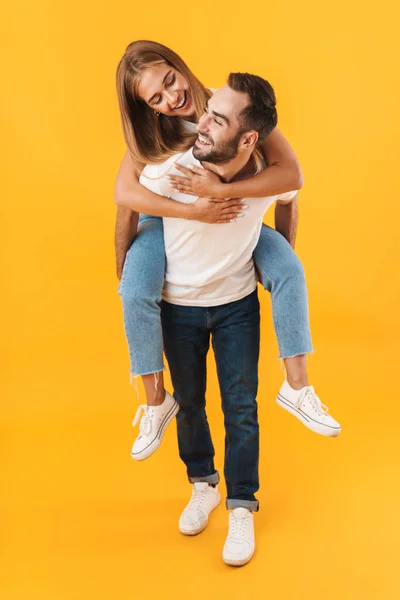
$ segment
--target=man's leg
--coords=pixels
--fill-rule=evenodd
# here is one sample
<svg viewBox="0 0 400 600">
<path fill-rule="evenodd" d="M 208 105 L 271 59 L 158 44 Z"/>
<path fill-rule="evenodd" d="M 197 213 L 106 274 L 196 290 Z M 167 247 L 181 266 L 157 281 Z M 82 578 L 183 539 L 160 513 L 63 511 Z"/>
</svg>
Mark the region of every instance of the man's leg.
<svg viewBox="0 0 400 600">
<path fill-rule="evenodd" d="M 251 510 L 258 510 L 258 503 L 254 495 L 259 488 L 258 469 L 259 447 L 259 430 L 257 414 L 258 367 L 260 338 L 259 327 L 260 319 L 257 291 L 237 302 L 220 307 L 214 320 L 213 333 L 213 343 L 220 387 L 226 428 L 225 453 L 225 476 L 227 488 L 227 508 L 245 507 Z"/>
<path fill-rule="evenodd" d="M 191 482 L 200 481 L 208 481 L 213 484 L 218 483 L 218 475 L 215 470 L 214 463 L 214 451 L 205 409 L 206 375 L 206 358 L 209 348 L 210 332 L 207 326 L 205 309 L 198 307 L 179 306 L 162 302 L 161 309 L 165 352 L 169 365 L 174 391 L 174 395 L 179 405 L 179 411 L 177 415 L 177 426 L 180 457 L 186 465 L 188 475 Z"/>
<path fill-rule="evenodd" d="M 177 417 L 177 426 L 180 457 L 186 465 L 189 481 L 193 484 L 191 498 L 181 515 L 179 521 L 179 531 L 185 535 L 195 535 L 204 530 L 208 523 L 209 514 L 220 503 L 220 496 L 217 485 L 219 478 L 214 466 L 214 451 L 205 409 L 206 375 L 206 358 L 209 347 L 210 333 L 206 320 L 206 309 L 197 307 L 183 307 L 165 303 L 162 306 L 162 317 L 165 351 L 169 365 L 176 399 L 180 407 Z"/>
<path fill-rule="evenodd" d="M 238 566 L 245 564 L 252 558 L 255 549 L 254 526 L 252 511 L 258 511 L 258 502 L 255 495 L 259 487 L 258 469 L 259 455 L 259 430 L 257 414 L 258 365 L 260 334 L 259 325 L 260 321 L 257 291 L 244 299 L 219 308 L 219 312 L 215 316 L 213 331 L 213 344 L 217 366 L 225 421 L 226 436 L 225 443 L 225 475 L 227 490 L 227 508 L 231 511 L 229 515 L 229 531 L 223 550 L 223 559 L 226 564 Z"/>
</svg>

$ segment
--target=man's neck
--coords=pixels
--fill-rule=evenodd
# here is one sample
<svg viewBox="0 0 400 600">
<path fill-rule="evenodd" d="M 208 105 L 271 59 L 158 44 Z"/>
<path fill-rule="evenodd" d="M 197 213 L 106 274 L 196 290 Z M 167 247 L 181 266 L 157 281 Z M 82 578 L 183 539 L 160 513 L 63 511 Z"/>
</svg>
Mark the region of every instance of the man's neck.
<svg viewBox="0 0 400 600">
<path fill-rule="evenodd" d="M 255 174 L 255 168 L 252 153 L 246 153 L 246 155 L 239 155 L 227 163 L 221 164 L 215 164 L 201 161 L 201 163 L 204 168 L 215 173 L 226 183 L 228 183 L 234 180 L 238 180 L 245 179 Z"/>
</svg>

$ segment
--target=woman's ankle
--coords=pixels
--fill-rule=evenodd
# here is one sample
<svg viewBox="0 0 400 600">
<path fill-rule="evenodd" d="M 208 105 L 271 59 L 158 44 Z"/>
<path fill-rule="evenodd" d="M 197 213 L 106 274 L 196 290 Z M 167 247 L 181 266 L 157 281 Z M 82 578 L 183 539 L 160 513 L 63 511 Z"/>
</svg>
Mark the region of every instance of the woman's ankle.
<svg viewBox="0 0 400 600">
<path fill-rule="evenodd" d="M 150 406 L 158 406 L 162 404 L 164 402 L 165 398 L 165 392 L 166 394 L 164 387 L 161 388 L 163 389 L 159 389 L 153 394 L 147 395 L 147 404 Z"/>
<path fill-rule="evenodd" d="M 145 390 L 147 404 L 150 406 L 157 406 L 161 405 L 164 401 L 165 397 L 165 391 L 163 377 L 163 372 L 158 372 L 142 376 L 142 379 Z"/>
<path fill-rule="evenodd" d="M 295 357 L 284 359 L 286 372 L 286 378 L 290 386 L 291 387 L 296 390 L 299 390 L 308 385 L 307 364 L 307 355 L 303 354 Z"/>
</svg>

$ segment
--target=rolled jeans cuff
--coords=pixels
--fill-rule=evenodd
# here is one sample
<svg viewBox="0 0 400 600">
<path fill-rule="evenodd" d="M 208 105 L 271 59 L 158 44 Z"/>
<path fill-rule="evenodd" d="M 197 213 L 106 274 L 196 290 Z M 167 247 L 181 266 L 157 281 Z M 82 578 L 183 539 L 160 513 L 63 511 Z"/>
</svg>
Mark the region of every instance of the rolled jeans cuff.
<svg viewBox="0 0 400 600">
<path fill-rule="evenodd" d="M 232 510 L 236 508 L 245 508 L 253 512 L 258 512 L 259 508 L 259 503 L 257 500 L 253 501 L 236 499 L 231 499 L 227 498 L 226 501 L 226 507 L 228 510 Z"/>
<path fill-rule="evenodd" d="M 212 474 L 207 476 L 199 477 L 193 477 L 189 476 L 189 479 L 190 483 L 201 482 L 206 482 L 210 484 L 211 485 L 216 485 L 218 484 L 220 479 L 218 471 L 214 471 L 216 472 Z"/>
</svg>

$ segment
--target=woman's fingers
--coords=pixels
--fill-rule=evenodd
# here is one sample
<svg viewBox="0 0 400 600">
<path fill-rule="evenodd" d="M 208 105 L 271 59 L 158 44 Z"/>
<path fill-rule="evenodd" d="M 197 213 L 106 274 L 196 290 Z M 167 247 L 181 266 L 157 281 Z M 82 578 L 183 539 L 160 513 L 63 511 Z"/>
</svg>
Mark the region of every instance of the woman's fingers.
<svg viewBox="0 0 400 600">
<path fill-rule="evenodd" d="M 243 202 L 244 200 L 244 198 L 213 198 L 214 202 L 218 203 L 231 202 Z"/>
<path fill-rule="evenodd" d="M 227 206 L 220 209 L 220 214 L 222 214 L 233 211 L 246 211 L 249 207 L 240 203 L 239 204 L 235 203 L 232 203 L 228 205 Z"/>
<path fill-rule="evenodd" d="M 232 212 L 227 212 L 219 214 L 215 222 L 230 222 L 239 218 L 241 218 L 245 216 L 242 212 L 236 211 L 230 211 Z"/>
<path fill-rule="evenodd" d="M 195 195 L 190 187 L 186 186 L 186 185 L 174 183 L 173 185 L 171 184 L 168 186 L 175 190 L 179 191 L 182 193 L 193 195 Z"/>
<path fill-rule="evenodd" d="M 225 217 L 232 221 L 236 220 L 237 218 L 241 218 L 245 216 L 243 213 L 228 213 Z"/>
<path fill-rule="evenodd" d="M 189 168 L 191 172 L 196 174 L 199 175 L 205 175 L 205 169 L 201 167 L 199 167 L 195 165 L 189 165 Z"/>
<path fill-rule="evenodd" d="M 183 184 L 188 182 L 188 178 L 177 175 L 168 175 L 170 174 L 166 175 L 166 176 L 172 184 Z M 190 170 L 189 173 L 191 174 Z"/>
<path fill-rule="evenodd" d="M 237 215 L 235 215 L 230 218 L 223 218 L 219 219 L 214 223 L 229 223 L 233 222 L 238 218 Z"/>
<path fill-rule="evenodd" d="M 174 163 L 174 167 L 178 170 L 183 173 L 188 177 L 191 177 L 193 172 L 193 170 L 191 169 L 189 169 L 177 163 Z M 168 175 L 168 177 L 172 178 L 176 176 L 174 176 Z M 182 179 L 181 177 L 178 178 Z"/>
</svg>

